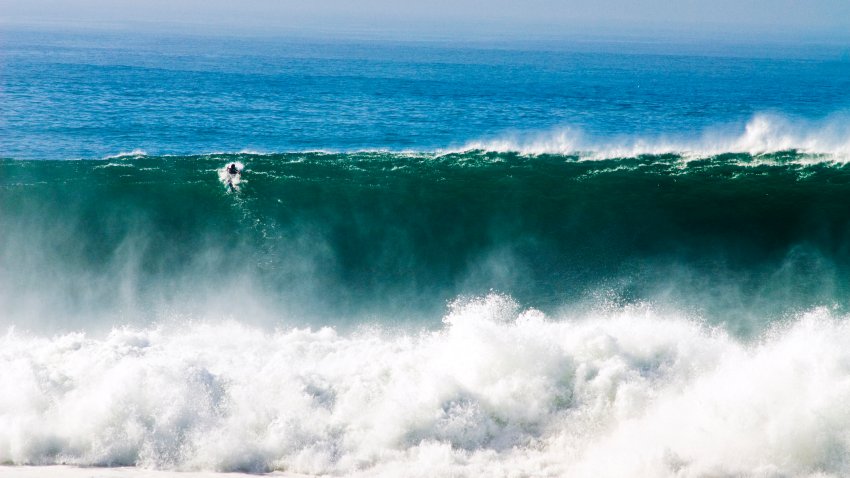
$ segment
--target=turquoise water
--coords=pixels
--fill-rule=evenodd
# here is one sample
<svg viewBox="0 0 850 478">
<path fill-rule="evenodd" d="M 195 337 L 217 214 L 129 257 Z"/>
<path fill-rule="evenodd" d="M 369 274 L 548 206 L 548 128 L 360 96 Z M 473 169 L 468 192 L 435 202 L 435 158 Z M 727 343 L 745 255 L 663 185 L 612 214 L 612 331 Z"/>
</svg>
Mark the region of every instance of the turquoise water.
<svg viewBox="0 0 850 478">
<path fill-rule="evenodd" d="M 850 303 L 850 65 L 838 47 L 738 48 L 697 45 L 531 43 L 523 45 L 335 41 L 91 33 L 53 33 L 7 30 L 0 44 L 0 370 L 0 464 L 132 466 L 166 470 L 273 471 L 340 476 L 640 476 L 846 476 L 850 471 L 847 307 Z M 227 188 L 224 167 L 235 161 L 245 166 L 238 188 Z"/>
</svg>

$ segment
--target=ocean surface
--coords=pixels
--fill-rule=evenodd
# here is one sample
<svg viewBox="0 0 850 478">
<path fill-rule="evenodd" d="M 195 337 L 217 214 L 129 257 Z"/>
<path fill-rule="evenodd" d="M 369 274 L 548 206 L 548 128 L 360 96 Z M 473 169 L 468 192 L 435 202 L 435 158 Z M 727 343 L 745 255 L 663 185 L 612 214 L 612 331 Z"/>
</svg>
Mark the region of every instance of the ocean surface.
<svg viewBox="0 0 850 478">
<path fill-rule="evenodd" d="M 850 139 L 850 46 L 718 47 L 645 43 L 562 43 L 491 44 L 30 31 L 8 28 L 0 33 L 0 463 L 7 465 L 65 465 L 210 472 L 273 472 L 342 476 L 677 476 L 847 476 L 850 472 Z M 239 184 L 229 188 L 224 168 L 233 161 L 245 166 Z"/>
</svg>

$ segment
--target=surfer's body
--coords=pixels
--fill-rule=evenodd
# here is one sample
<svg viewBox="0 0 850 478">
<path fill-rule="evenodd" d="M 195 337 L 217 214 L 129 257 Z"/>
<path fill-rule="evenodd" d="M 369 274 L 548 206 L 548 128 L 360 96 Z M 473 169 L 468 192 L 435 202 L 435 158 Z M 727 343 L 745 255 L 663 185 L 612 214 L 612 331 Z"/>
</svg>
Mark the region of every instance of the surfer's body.
<svg viewBox="0 0 850 478">
<path fill-rule="evenodd" d="M 238 162 L 232 162 L 219 171 L 219 175 L 222 182 L 224 183 L 226 188 L 231 191 L 238 191 L 238 185 L 241 181 L 241 174 L 244 166 Z"/>
</svg>

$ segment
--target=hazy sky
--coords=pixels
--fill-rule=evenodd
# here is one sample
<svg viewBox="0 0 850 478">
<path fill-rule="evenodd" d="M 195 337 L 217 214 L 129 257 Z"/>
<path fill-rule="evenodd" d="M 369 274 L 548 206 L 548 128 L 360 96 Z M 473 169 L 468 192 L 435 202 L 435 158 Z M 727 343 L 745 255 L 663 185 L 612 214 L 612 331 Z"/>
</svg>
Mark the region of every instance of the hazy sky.
<svg viewBox="0 0 850 478">
<path fill-rule="evenodd" d="M 548 35 L 642 33 L 657 31 L 693 33 L 739 32 L 743 35 L 766 33 L 779 37 L 785 34 L 849 38 L 850 34 L 850 0 L 496 0 L 433 0 L 427 1 L 371 0 L 12 0 L 0 0 L 0 21 L 6 24 L 131 25 L 154 23 L 164 26 L 179 24 L 202 30 L 220 28 L 236 32 L 255 32 L 265 34 L 276 31 L 327 32 L 384 32 L 396 35 L 458 34 L 475 35 L 514 35 L 537 34 Z"/>
</svg>

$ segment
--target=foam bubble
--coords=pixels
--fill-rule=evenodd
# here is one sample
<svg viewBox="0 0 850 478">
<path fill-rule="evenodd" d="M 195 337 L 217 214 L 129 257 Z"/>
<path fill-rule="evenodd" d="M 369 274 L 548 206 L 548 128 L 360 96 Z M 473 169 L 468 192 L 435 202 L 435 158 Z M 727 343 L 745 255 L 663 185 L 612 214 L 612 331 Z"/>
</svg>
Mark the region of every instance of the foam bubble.
<svg viewBox="0 0 850 478">
<path fill-rule="evenodd" d="M 232 322 L 138 329 L 120 328 L 101 338 L 78 333 L 48 338 L 10 331 L 0 340 L 0 461 L 21 464 L 132 465 L 158 469 L 260 472 L 276 470 L 314 475 L 401 476 L 846 476 L 850 469 L 850 349 L 850 326 L 826 310 L 814 310 L 750 344 L 685 318 L 662 315 L 645 306 L 618 309 L 579 317 L 548 317 L 537 310 L 524 310 L 509 297 L 493 294 L 453 303 L 441 330 L 394 332 L 365 328 L 345 335 L 331 328 L 267 331 Z"/>
</svg>

